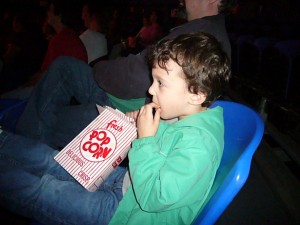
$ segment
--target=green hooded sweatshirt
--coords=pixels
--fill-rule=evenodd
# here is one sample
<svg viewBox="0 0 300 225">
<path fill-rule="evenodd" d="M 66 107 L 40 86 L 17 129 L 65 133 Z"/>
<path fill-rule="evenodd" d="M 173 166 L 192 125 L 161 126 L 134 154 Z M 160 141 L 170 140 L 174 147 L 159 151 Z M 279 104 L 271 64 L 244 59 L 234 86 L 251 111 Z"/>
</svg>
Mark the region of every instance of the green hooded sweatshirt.
<svg viewBox="0 0 300 225">
<path fill-rule="evenodd" d="M 216 107 L 193 115 L 189 116 L 172 124 L 161 122 L 157 134 L 153 137 L 148 137 L 135 140 L 129 154 L 129 171 L 132 184 L 121 201 L 110 223 L 117 225 L 125 224 L 134 225 L 159 225 L 166 224 L 170 225 L 183 224 L 191 224 L 197 215 L 207 196 L 212 186 L 216 172 L 219 166 L 223 152 L 224 142 L 224 134 L 223 111 L 222 107 Z"/>
</svg>

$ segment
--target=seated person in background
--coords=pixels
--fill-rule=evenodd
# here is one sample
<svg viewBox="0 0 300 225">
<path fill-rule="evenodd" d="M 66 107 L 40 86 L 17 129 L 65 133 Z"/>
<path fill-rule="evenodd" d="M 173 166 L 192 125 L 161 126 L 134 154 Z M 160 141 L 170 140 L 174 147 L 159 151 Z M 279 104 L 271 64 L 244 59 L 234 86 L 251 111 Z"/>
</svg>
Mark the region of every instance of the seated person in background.
<svg viewBox="0 0 300 225">
<path fill-rule="evenodd" d="M 54 28 L 56 33 L 50 40 L 48 45 L 48 49 L 45 56 L 39 72 L 33 76 L 27 84 L 29 86 L 34 85 L 42 76 L 42 75 L 51 63 L 60 56 L 71 56 L 79 59 L 87 63 L 88 59 L 87 53 L 84 45 L 80 39 L 75 29 L 80 21 L 80 8 L 76 6 L 72 0 L 52 0 L 47 14 L 47 23 Z"/>
<path fill-rule="evenodd" d="M 15 89 L 26 82 L 32 75 L 38 71 L 41 66 L 44 57 L 47 49 L 47 42 L 43 35 L 40 25 L 34 20 L 33 12 L 19 12 L 14 15 L 12 25 L 12 34 L 7 38 L 9 39 L 5 45 L 5 52 L 1 57 L 3 60 L 3 70 L 0 74 L 0 93 L 4 93 Z"/>
<path fill-rule="evenodd" d="M 179 4 L 178 4 L 177 8 L 175 8 L 171 9 L 170 13 L 170 17 L 169 17 L 167 22 L 167 26 L 173 28 L 171 27 L 176 27 L 181 25 L 187 22 L 187 17 L 185 9 L 185 1 L 183 0 L 179 0 Z"/>
<path fill-rule="evenodd" d="M 143 26 L 136 36 L 136 47 L 141 49 L 141 50 L 145 48 L 150 45 L 154 44 L 161 36 L 162 35 L 162 31 L 160 26 L 157 22 L 157 15 L 156 11 L 151 11 L 150 13 L 146 13 L 143 17 Z"/>
<path fill-rule="evenodd" d="M 115 7 L 111 7 L 108 11 L 110 14 L 110 16 L 108 20 L 108 29 L 106 33 L 106 35 L 108 43 L 108 52 L 112 52 L 111 51 L 114 45 L 119 44 L 122 38 L 122 18 L 120 14 L 121 8 Z"/>
<path fill-rule="evenodd" d="M 136 44 L 142 49 L 153 43 L 153 39 L 151 35 L 151 28 L 150 15 L 146 13 L 143 17 L 143 25 L 141 29 L 139 31 L 135 37 L 136 41 Z"/>
<path fill-rule="evenodd" d="M 158 21 L 158 11 L 156 10 L 152 10 L 150 15 L 151 31 L 151 35 L 153 40 L 153 44 L 154 43 L 160 39 L 161 39 L 163 34 L 163 30 L 161 26 Z"/>
<path fill-rule="evenodd" d="M 224 144 L 223 108 L 219 107 L 208 108 L 217 98 L 221 93 L 230 76 L 230 61 L 219 43 L 213 36 L 203 33 L 194 33 L 181 35 L 171 40 L 163 40 L 148 51 L 148 61 L 152 70 L 153 82 L 148 92 L 152 95 L 152 102 L 144 106 L 139 111 L 131 112 L 126 115 L 136 119 L 138 138 L 134 140 L 129 155 L 129 168 L 117 167 L 95 192 L 89 192 L 70 176 L 53 158 L 57 152 L 47 146 L 21 136 L 10 134 L 4 131 L 0 131 L 0 154 L 0 202 L 1 206 L 26 217 L 34 218 L 44 224 L 70 224 L 74 225 L 91 224 L 142 224 L 146 225 L 161 224 L 191 224 L 198 213 L 208 195 L 221 160 Z M 166 119 L 178 118 L 177 122 L 171 124 L 163 122 L 159 118 Z"/>
<path fill-rule="evenodd" d="M 124 38 L 121 43 L 115 45 L 112 50 L 110 54 L 109 59 L 114 59 L 118 57 L 125 56 L 127 56 L 131 54 L 137 54 L 139 53 L 147 47 L 153 44 L 162 37 L 162 30 L 160 26 L 157 22 L 157 13 L 154 9 L 153 11 L 144 13 L 143 18 L 143 26 L 135 36 L 131 35 L 128 35 L 128 37 Z"/>
<path fill-rule="evenodd" d="M 102 8 L 101 4 L 94 2 L 88 1 L 90 2 L 85 3 L 82 10 L 82 18 L 84 22 L 84 26 L 87 28 L 79 37 L 82 41 L 86 48 L 88 56 L 88 63 L 90 64 L 94 61 L 101 58 L 101 57 L 105 57 L 108 53 L 106 36 L 104 34 L 105 30 L 105 26 L 107 26 L 107 22 L 104 16 L 106 12 Z"/>
<path fill-rule="evenodd" d="M 56 33 L 53 27 L 50 25 L 49 24 L 47 21 L 45 21 L 42 26 L 43 34 L 48 43 L 49 43 L 49 42 Z"/>
</svg>

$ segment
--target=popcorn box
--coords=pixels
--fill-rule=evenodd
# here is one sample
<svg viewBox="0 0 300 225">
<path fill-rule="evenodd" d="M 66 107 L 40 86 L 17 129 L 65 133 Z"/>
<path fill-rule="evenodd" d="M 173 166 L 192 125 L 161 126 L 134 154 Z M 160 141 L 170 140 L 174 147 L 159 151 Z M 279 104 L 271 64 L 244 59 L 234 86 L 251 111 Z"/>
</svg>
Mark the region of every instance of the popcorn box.
<svg viewBox="0 0 300 225">
<path fill-rule="evenodd" d="M 96 118 L 81 132 L 64 148 L 53 158 L 83 186 L 83 187 L 92 192 L 97 190 L 100 185 L 123 160 L 126 157 L 131 145 L 131 143 L 137 136 L 136 128 L 133 120 L 121 112 L 107 106 L 103 107 L 97 106 L 100 113 L 100 115 Z"/>
</svg>

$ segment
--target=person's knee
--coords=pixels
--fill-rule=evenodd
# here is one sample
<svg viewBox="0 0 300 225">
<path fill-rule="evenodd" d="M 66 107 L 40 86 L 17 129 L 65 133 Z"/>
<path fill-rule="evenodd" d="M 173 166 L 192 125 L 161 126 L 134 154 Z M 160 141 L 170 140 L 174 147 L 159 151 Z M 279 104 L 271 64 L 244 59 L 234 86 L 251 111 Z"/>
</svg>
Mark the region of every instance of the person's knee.
<svg viewBox="0 0 300 225">
<path fill-rule="evenodd" d="M 68 67 L 73 68 L 75 66 L 83 66 L 89 68 L 88 64 L 84 62 L 83 61 L 71 56 L 60 56 L 54 60 L 49 66 L 49 68 L 53 68 L 62 67 L 64 68 Z"/>
</svg>

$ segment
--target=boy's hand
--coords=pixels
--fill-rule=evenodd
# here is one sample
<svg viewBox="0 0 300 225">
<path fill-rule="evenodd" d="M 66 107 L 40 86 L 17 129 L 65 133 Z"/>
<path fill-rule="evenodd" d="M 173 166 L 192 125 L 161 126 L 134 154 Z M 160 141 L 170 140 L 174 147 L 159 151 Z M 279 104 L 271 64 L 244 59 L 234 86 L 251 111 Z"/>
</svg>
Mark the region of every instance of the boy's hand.
<svg viewBox="0 0 300 225">
<path fill-rule="evenodd" d="M 132 118 L 135 122 L 136 123 L 137 123 L 138 113 L 139 115 L 139 110 L 135 110 L 137 111 L 128 112 L 125 114 L 126 116 Z"/>
<path fill-rule="evenodd" d="M 160 106 L 152 102 L 142 107 L 139 112 L 137 120 L 138 138 L 153 136 L 155 135 L 158 129 L 160 120 Z M 153 109 L 155 109 L 155 113 L 153 117 Z"/>
</svg>

